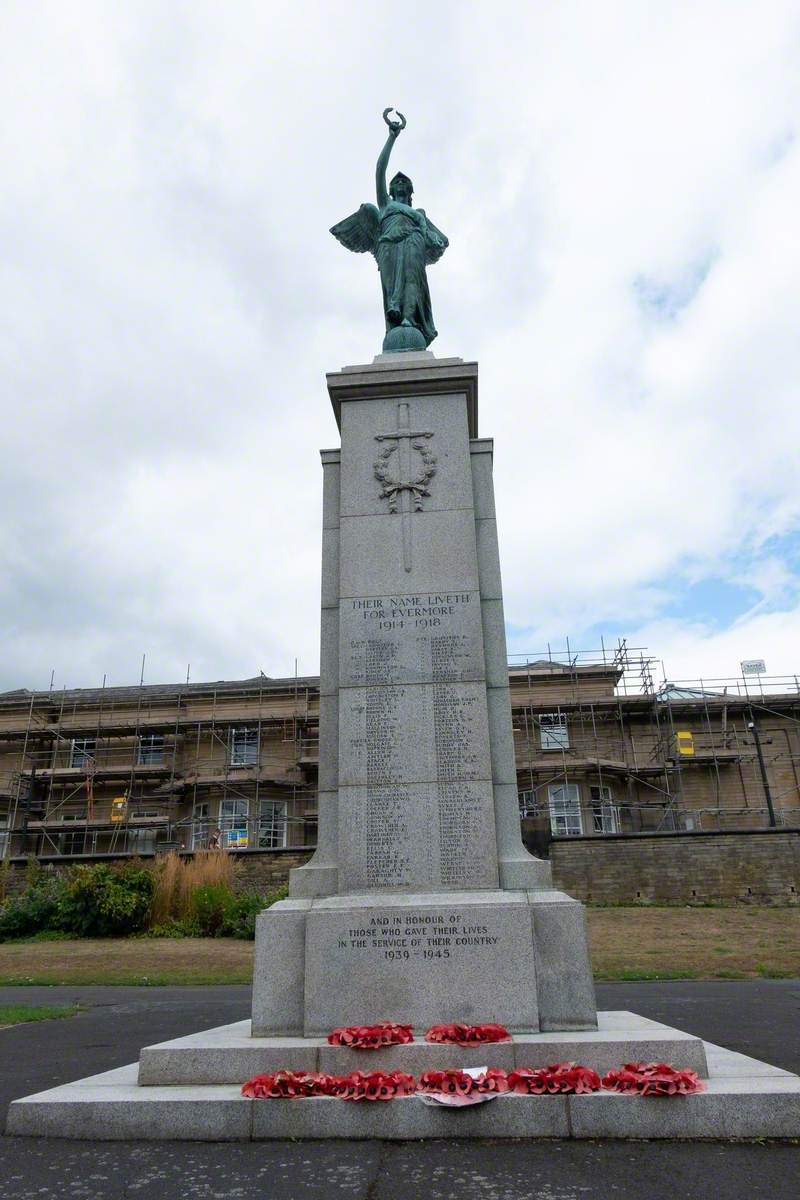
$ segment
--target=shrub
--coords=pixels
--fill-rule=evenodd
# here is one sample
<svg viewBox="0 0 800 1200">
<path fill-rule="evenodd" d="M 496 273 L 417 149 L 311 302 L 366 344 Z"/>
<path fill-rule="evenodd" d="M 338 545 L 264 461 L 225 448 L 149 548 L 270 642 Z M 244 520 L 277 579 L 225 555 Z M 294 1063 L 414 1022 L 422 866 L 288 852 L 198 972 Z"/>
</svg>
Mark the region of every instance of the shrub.
<svg viewBox="0 0 800 1200">
<path fill-rule="evenodd" d="M 234 903 L 228 913 L 221 930 L 221 935 L 246 940 L 254 940 L 256 920 L 259 913 L 274 903 L 287 897 L 289 888 L 283 886 L 263 895 L 252 893 L 244 893 L 234 897 Z"/>
<path fill-rule="evenodd" d="M 201 850 L 194 853 L 193 857 L 185 862 L 185 888 L 190 897 L 196 888 L 203 886 L 222 886 L 233 892 L 239 868 L 237 860 L 225 851 L 217 850 Z"/>
<path fill-rule="evenodd" d="M 289 890 L 288 885 L 281 885 L 281 886 L 268 892 L 262 899 L 263 903 L 262 908 L 268 908 L 279 901 L 287 899 L 289 894 Z"/>
<path fill-rule="evenodd" d="M 42 880 L 44 872 L 41 864 L 37 858 L 33 855 L 28 855 L 26 862 L 26 890 L 30 890 L 38 887 Z"/>
<path fill-rule="evenodd" d="M 154 871 L 154 893 L 151 914 L 151 928 L 164 927 L 171 921 L 184 916 L 182 901 L 183 879 L 185 870 L 183 861 L 174 850 L 165 855 L 159 855 L 156 859 Z"/>
<path fill-rule="evenodd" d="M 219 850 L 204 850 L 195 852 L 192 858 L 184 858 L 174 851 L 157 858 L 155 868 L 155 892 L 152 911 L 152 921 L 154 925 L 165 925 L 170 919 L 192 922 L 194 918 L 194 895 L 199 887 L 222 887 L 232 895 L 239 864 L 229 854 Z"/>
<path fill-rule="evenodd" d="M 236 874 L 230 857 L 216 850 L 202 855 L 197 870 L 174 853 L 164 856 L 153 872 L 138 859 L 111 865 L 103 864 L 74 866 L 64 878 L 43 871 L 35 859 L 29 860 L 29 886 L 23 895 L 0 903 L 0 941 L 38 936 L 43 940 L 70 936 L 95 937 L 143 934 L 153 937 L 222 936 L 254 940 L 257 914 L 288 894 L 285 886 L 261 895 L 251 892 L 235 894 L 229 884 Z M 211 879 L 194 885 L 194 880 Z"/>
<path fill-rule="evenodd" d="M 236 900 L 229 888 L 222 884 L 204 884 L 194 889 L 191 899 L 190 927 L 195 936 L 206 937 L 213 937 L 221 935 L 227 922 L 232 919 L 236 904 Z"/>
<path fill-rule="evenodd" d="M 227 912 L 220 932 L 222 936 L 237 938 L 244 940 L 254 940 L 256 916 L 265 908 L 265 898 L 255 893 L 243 893 L 233 898 L 233 902 Z"/>
<path fill-rule="evenodd" d="M 145 938 L 151 938 L 155 939 L 166 938 L 184 938 L 192 936 L 191 929 L 187 928 L 186 922 L 178 921 L 170 917 L 166 922 L 158 924 L 153 924 L 145 931 L 138 936 Z"/>
<path fill-rule="evenodd" d="M 64 890 L 64 882 L 57 879 L 49 879 L 27 889 L 22 895 L 7 899 L 0 907 L 0 941 L 4 941 L 31 936 L 45 930 L 59 929 L 61 918 L 60 906 Z"/>
<path fill-rule="evenodd" d="M 77 866 L 71 870 L 64 887 L 64 893 L 60 903 L 61 926 L 80 936 L 115 936 L 138 932 L 146 927 L 150 918 L 154 887 L 153 873 L 138 860 L 110 865 L 102 864 Z"/>
<path fill-rule="evenodd" d="M 11 872 L 11 864 L 9 858 L 4 858 L 0 863 L 0 904 L 4 901 L 7 895 Z"/>
</svg>

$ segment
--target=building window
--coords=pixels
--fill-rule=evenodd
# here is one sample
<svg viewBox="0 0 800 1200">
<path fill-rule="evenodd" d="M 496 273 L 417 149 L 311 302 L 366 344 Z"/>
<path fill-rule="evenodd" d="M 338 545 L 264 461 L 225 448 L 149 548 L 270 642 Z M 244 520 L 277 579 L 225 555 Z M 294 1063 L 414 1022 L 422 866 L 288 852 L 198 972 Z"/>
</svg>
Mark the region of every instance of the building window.
<svg viewBox="0 0 800 1200">
<path fill-rule="evenodd" d="M 156 830 L 152 828 L 143 828 L 129 827 L 127 831 L 127 848 L 129 852 L 140 853 L 154 853 L 156 840 Z"/>
<path fill-rule="evenodd" d="M 61 855 L 78 855 L 84 853 L 86 837 L 85 830 L 63 833 L 58 835 L 58 850 Z"/>
<path fill-rule="evenodd" d="M 257 765 L 259 754 L 258 729 L 251 727 L 232 727 L 230 731 L 229 760 L 231 766 L 246 766 Z"/>
<path fill-rule="evenodd" d="M 583 831 L 579 789 L 577 784 L 557 784 L 548 786 L 548 792 L 551 830 L 554 836 L 580 836 Z"/>
<path fill-rule="evenodd" d="M 87 820 L 87 811 L 84 807 L 79 809 L 65 810 L 61 815 L 61 820 L 64 822 L 82 822 Z"/>
<path fill-rule="evenodd" d="M 610 787 L 603 785 L 593 785 L 590 787 L 593 828 L 595 833 L 613 834 L 619 832 L 619 814 L 617 806 L 612 803 L 612 796 Z"/>
<path fill-rule="evenodd" d="M 538 807 L 536 801 L 536 795 L 534 790 L 524 790 L 518 794 L 520 813 L 521 818 L 538 816 Z"/>
<path fill-rule="evenodd" d="M 9 833 L 10 821 L 8 812 L 0 812 L 0 859 L 4 858 L 7 852 L 9 840 Z"/>
<path fill-rule="evenodd" d="M 266 849 L 282 848 L 286 845 L 287 837 L 287 805 L 285 801 L 274 801 L 269 800 L 260 802 L 258 841 L 259 848 Z"/>
<path fill-rule="evenodd" d="M 161 765 L 164 760 L 164 736 L 160 734 L 145 734 L 140 736 L 138 741 L 137 760 L 137 765 Z"/>
<path fill-rule="evenodd" d="M 556 712 L 541 714 L 539 719 L 540 729 L 541 747 L 542 751 L 565 750 L 569 748 L 569 738 L 566 714 Z"/>
<path fill-rule="evenodd" d="M 93 764 L 96 750 L 96 738 L 79 738 L 72 740 L 71 744 L 70 763 L 70 767 L 84 767 L 89 764 Z"/>
<path fill-rule="evenodd" d="M 211 829 L 209 818 L 209 802 L 196 802 L 193 807 L 192 816 L 191 849 L 200 849 L 207 845 Z"/>
<path fill-rule="evenodd" d="M 219 825 L 222 832 L 223 845 L 229 848 L 245 848 L 248 844 L 248 800 L 241 798 L 221 800 L 219 811 Z"/>
</svg>

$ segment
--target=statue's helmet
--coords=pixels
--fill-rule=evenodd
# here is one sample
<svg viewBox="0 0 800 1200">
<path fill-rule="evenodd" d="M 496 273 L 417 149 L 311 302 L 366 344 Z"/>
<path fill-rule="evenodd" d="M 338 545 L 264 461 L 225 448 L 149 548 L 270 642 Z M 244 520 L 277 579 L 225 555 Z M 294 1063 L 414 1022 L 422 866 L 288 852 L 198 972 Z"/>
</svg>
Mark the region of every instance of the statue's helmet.
<svg viewBox="0 0 800 1200">
<path fill-rule="evenodd" d="M 402 172 L 397 172 L 390 182 L 389 187 L 389 194 L 393 199 L 397 190 L 402 190 L 406 192 L 410 195 L 413 195 L 413 184 L 410 178 Z"/>
</svg>

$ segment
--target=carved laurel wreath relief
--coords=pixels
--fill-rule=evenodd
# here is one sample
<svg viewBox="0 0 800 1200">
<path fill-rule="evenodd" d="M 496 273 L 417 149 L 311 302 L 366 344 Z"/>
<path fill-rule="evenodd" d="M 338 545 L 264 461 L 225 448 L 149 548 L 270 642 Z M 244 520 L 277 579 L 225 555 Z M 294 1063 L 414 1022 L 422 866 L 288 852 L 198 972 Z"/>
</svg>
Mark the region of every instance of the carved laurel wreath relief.
<svg viewBox="0 0 800 1200">
<path fill-rule="evenodd" d="M 374 476 L 382 484 L 381 497 L 388 499 L 389 512 L 397 512 L 400 494 L 407 490 L 411 495 L 414 511 L 422 510 L 424 497 L 430 495 L 428 484 L 436 472 L 437 458 L 426 441 L 434 436 L 432 432 L 425 432 L 416 435 L 410 442 L 410 448 L 419 454 L 421 467 L 417 477 L 405 480 L 392 475 L 390 466 L 392 457 L 399 449 L 399 439 L 397 435 L 385 434 L 376 436 L 376 441 L 387 443 L 374 464 Z"/>
</svg>

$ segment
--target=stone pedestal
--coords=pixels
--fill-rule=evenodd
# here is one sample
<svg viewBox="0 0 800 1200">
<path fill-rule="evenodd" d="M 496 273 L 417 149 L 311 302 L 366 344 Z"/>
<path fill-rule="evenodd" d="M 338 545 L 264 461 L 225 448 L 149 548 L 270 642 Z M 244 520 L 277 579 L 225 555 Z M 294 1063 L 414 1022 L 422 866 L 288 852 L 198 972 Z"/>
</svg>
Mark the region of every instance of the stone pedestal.
<svg viewBox="0 0 800 1200">
<path fill-rule="evenodd" d="M 314 900 L 288 900 L 260 915 L 257 926 L 253 1008 L 253 1036 L 320 1036 L 341 1025 L 376 1023 L 385 1020 L 409 1023 L 422 1030 L 440 1022 L 501 1023 L 513 1031 L 589 1030 L 597 1027 L 583 906 L 558 891 L 471 891 L 462 892 L 354 894 Z"/>
<path fill-rule="evenodd" d="M 521 843 L 492 473 L 492 441 L 477 438 L 477 364 L 420 353 L 379 355 L 372 365 L 352 367 L 328 376 L 328 388 L 342 436 L 341 450 L 322 451 L 324 477 L 321 634 L 319 812 L 318 851 L 309 864 L 291 874 L 292 897 L 317 897 L 365 889 L 491 887 L 523 889 L 550 887 L 549 864 L 531 857 Z"/>
<path fill-rule="evenodd" d="M 521 842 L 492 474 L 492 442 L 477 437 L 477 365 L 426 353 L 390 354 L 328 376 L 328 387 L 341 434 L 341 450 L 322 451 L 324 477 L 321 684 L 318 851 L 309 864 L 291 873 L 290 899 L 260 917 L 252 1024 L 259 1035 L 318 1034 L 338 1025 L 389 1019 L 431 1024 L 443 1021 L 499 1021 L 516 1030 L 592 1028 L 596 1019 L 582 908 L 551 888 L 550 865 L 529 855 Z"/>
</svg>

